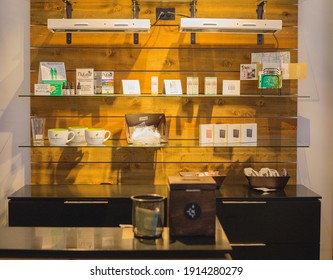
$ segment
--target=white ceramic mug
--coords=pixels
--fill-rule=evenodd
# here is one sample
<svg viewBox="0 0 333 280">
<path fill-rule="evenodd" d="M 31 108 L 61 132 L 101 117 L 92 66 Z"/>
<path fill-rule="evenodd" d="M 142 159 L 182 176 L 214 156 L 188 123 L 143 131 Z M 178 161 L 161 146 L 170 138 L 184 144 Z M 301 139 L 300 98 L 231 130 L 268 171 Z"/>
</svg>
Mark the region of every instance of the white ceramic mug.
<svg viewBox="0 0 333 280">
<path fill-rule="evenodd" d="M 71 131 L 75 132 L 76 135 L 75 136 L 71 143 L 76 144 L 81 144 L 86 142 L 85 137 L 85 131 L 86 129 L 87 131 L 88 127 L 80 126 L 71 126 L 73 127 L 69 127 L 68 130 Z"/>
<path fill-rule="evenodd" d="M 52 145 L 65 145 L 74 139 L 75 135 L 75 132 L 73 131 L 69 131 L 68 129 L 62 128 L 56 128 L 52 129 L 49 129 L 48 132 L 48 138 L 51 146 Z"/>
<path fill-rule="evenodd" d="M 85 138 L 87 143 L 91 145 L 101 145 L 111 137 L 111 132 L 108 130 L 103 129 L 105 128 L 91 128 L 85 130 Z"/>
</svg>

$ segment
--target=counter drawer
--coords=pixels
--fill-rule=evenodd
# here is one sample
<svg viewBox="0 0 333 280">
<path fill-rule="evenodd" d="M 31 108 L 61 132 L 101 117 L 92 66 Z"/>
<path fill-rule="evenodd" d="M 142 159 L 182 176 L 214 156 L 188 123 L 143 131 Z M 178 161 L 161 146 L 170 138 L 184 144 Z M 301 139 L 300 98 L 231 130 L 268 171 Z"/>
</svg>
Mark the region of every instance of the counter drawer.
<svg viewBox="0 0 333 280">
<path fill-rule="evenodd" d="M 256 201 L 234 200 L 217 200 L 217 215 L 231 243 L 275 243 L 279 242 L 296 243 L 310 242 L 311 243 L 319 243 L 320 237 L 320 200 L 294 201 L 270 201 L 260 200 Z"/>
<path fill-rule="evenodd" d="M 9 226 L 41 226 L 70 227 L 101 227 L 105 226 L 110 227 L 119 226 L 119 224 L 131 224 L 131 210 L 132 205 L 130 199 L 106 200 L 87 199 L 83 200 L 21 200 L 9 200 Z"/>
<path fill-rule="evenodd" d="M 318 260 L 320 256 L 320 247 L 319 243 L 285 243 L 283 244 L 279 243 L 274 244 L 232 244 L 232 259 L 235 260 Z"/>
</svg>

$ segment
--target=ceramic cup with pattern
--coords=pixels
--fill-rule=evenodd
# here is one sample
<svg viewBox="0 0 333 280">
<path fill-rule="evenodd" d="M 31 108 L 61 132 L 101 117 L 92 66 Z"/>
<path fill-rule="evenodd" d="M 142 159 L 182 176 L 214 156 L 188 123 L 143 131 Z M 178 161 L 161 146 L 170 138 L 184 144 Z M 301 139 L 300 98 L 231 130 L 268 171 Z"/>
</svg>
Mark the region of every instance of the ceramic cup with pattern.
<svg viewBox="0 0 333 280">
<path fill-rule="evenodd" d="M 85 130 L 85 138 L 86 142 L 90 145 L 101 145 L 111 137 L 111 132 L 108 130 L 103 129 L 105 128 L 90 128 Z"/>
<path fill-rule="evenodd" d="M 68 129 L 64 128 L 54 128 L 52 129 L 48 129 L 48 138 L 51 146 L 52 145 L 65 145 L 74 139 L 75 135 L 75 132 L 73 131 L 69 131 Z"/>
<path fill-rule="evenodd" d="M 75 136 L 71 143 L 72 144 L 79 144 L 86 143 L 85 136 L 85 130 L 89 129 L 87 128 L 89 127 L 81 126 L 72 126 L 67 129 L 70 131 L 76 132 L 74 133 L 76 134 Z"/>
</svg>

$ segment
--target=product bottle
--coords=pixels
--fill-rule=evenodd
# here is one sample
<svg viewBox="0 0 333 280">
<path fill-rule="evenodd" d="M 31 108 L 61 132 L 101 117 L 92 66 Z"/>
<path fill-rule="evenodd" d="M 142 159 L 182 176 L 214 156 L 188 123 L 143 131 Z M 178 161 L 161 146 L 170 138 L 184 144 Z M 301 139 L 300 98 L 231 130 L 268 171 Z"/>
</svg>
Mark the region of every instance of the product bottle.
<svg viewBox="0 0 333 280">
<path fill-rule="evenodd" d="M 81 95 L 81 87 L 80 82 L 78 82 L 76 94 L 79 95 Z"/>
<path fill-rule="evenodd" d="M 66 90 L 66 95 L 70 95 L 71 91 L 70 93 L 70 86 L 68 82 L 67 81 L 65 92 Z"/>
<path fill-rule="evenodd" d="M 63 82 L 62 89 L 62 95 L 66 95 L 66 86 L 65 82 Z"/>
<path fill-rule="evenodd" d="M 75 95 L 75 89 L 74 84 L 72 81 L 70 88 L 70 95 Z"/>
</svg>

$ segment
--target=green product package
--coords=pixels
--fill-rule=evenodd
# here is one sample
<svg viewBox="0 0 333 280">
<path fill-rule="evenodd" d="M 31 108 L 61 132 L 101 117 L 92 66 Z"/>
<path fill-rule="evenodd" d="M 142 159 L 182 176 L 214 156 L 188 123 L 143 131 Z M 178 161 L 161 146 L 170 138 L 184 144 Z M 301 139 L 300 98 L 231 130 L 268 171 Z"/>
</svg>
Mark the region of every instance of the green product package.
<svg viewBox="0 0 333 280">
<path fill-rule="evenodd" d="M 67 81 L 65 80 L 44 80 L 43 79 L 42 84 L 50 84 L 50 95 L 53 96 L 61 96 L 62 94 L 62 87 L 64 82 L 66 85 Z"/>
<path fill-rule="evenodd" d="M 258 87 L 260 89 L 277 89 L 282 88 L 282 75 L 280 70 L 278 69 L 273 68 L 269 68 L 267 69 L 263 69 L 265 70 L 259 72 Z"/>
</svg>

